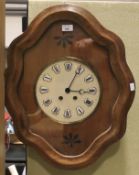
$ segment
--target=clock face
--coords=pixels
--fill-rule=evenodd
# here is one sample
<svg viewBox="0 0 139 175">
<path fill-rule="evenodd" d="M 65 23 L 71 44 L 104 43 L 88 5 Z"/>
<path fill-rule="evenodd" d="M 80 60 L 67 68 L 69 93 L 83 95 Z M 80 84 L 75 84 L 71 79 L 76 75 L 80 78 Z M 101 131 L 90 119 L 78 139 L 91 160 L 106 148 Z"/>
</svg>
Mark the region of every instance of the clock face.
<svg viewBox="0 0 139 175">
<path fill-rule="evenodd" d="M 36 85 L 36 96 L 37 102 L 43 112 L 49 117 L 59 123 L 68 124 L 77 122 L 81 121 L 85 119 L 92 113 L 93 113 L 96 108 L 100 98 L 100 85 L 97 77 L 93 70 L 88 66 L 77 59 L 73 58 L 67 57 L 67 59 L 61 60 L 54 63 L 50 65 L 43 70 L 38 78 Z"/>
</svg>

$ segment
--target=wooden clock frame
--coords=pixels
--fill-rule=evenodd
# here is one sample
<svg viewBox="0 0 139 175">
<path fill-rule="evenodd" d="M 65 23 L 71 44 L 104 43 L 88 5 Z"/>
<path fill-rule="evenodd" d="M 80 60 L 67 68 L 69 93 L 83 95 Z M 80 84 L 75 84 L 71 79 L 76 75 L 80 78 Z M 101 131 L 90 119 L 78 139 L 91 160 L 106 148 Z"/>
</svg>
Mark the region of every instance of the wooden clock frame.
<svg viewBox="0 0 139 175">
<path fill-rule="evenodd" d="M 79 7 L 68 4 L 51 7 L 45 10 L 38 15 L 23 34 L 13 41 L 8 52 L 8 67 L 6 71 L 6 105 L 13 118 L 16 133 L 20 140 L 26 144 L 33 147 L 41 153 L 46 159 L 55 164 L 64 168 L 69 168 L 73 169 L 85 166 L 97 160 L 97 159 L 104 151 L 107 147 L 121 138 L 125 132 L 127 113 L 133 101 L 135 91 L 134 90 L 134 80 L 132 75 L 126 62 L 124 45 L 120 38 L 113 33 L 105 29 L 97 20 L 94 16 L 87 11 Z M 82 142 L 79 138 L 80 133 L 83 136 L 85 132 L 85 127 L 87 133 L 88 127 L 86 126 L 92 127 L 92 132 L 88 135 L 88 139 L 92 133 L 96 134 L 91 141 L 89 145 L 84 144 L 83 150 L 79 153 L 75 154 L 76 151 L 67 155 L 69 149 L 72 149 L 72 144 L 65 154 L 60 152 L 51 145 L 45 137 L 45 133 L 41 134 L 40 130 L 36 131 L 32 127 L 35 123 L 38 129 L 39 128 L 43 127 L 45 132 L 45 127 L 47 128 L 50 123 L 50 127 L 56 126 L 49 121 L 47 126 L 42 126 L 38 123 L 45 118 L 42 113 L 40 114 L 37 113 L 27 114 L 27 108 L 31 105 L 32 101 L 28 103 L 26 99 L 26 93 L 28 93 L 28 97 L 30 92 L 26 92 L 30 89 L 26 81 L 22 76 L 26 73 L 26 66 L 30 64 L 30 69 L 27 74 L 30 78 L 31 74 L 31 70 L 35 70 L 37 66 L 42 65 L 43 60 L 30 62 L 30 58 L 36 60 L 35 55 L 40 51 L 28 52 L 39 45 L 38 42 L 41 42 L 41 38 L 44 38 L 50 26 L 59 21 L 64 21 L 68 20 L 73 24 L 80 26 L 83 31 L 87 34 L 88 38 L 80 42 L 78 40 L 72 49 L 72 44 L 68 47 L 63 42 L 63 52 L 58 50 L 58 60 L 60 56 L 66 56 L 67 53 L 73 55 L 71 56 L 79 57 L 90 64 L 93 64 L 93 59 L 88 56 L 88 49 L 93 49 L 101 59 L 107 56 L 103 61 L 107 60 L 107 65 L 105 66 L 99 66 L 97 71 L 102 79 L 102 88 L 104 96 L 105 96 L 100 103 L 95 115 L 94 123 L 90 124 L 85 121 L 81 124 L 73 124 L 66 126 L 61 124 L 63 134 L 67 126 L 69 135 L 63 137 L 66 139 L 72 139 L 76 142 Z M 48 65 L 56 59 L 51 56 L 52 52 L 57 51 L 53 43 L 53 51 L 50 47 L 51 53 L 47 54 L 47 58 L 44 65 Z M 75 131 L 81 127 L 82 129 L 79 133 L 74 135 L 71 131 Z M 100 128 L 104 125 L 108 126 L 102 132 Z M 103 123 L 99 121 L 101 117 L 106 118 Z M 108 114 L 104 112 L 108 105 Z M 44 46 L 39 46 L 41 48 L 45 51 L 44 44 L 41 44 Z M 94 64 L 99 64 L 99 61 L 94 61 Z M 109 76 L 112 81 L 109 85 Z M 42 58 L 44 53 L 39 53 Z M 55 37 L 56 41 L 61 38 Z M 106 89 L 111 87 L 112 91 Z M 51 131 L 48 136 L 51 137 Z M 41 66 L 40 70 L 45 67 Z M 49 43 L 51 46 L 51 42 L 49 39 Z M 97 120 L 97 115 L 100 116 Z M 98 60 L 95 57 L 94 60 Z M 26 59 L 26 54 L 28 55 Z M 107 69 L 109 69 L 109 74 Z M 109 116 L 107 120 L 107 115 Z M 92 43 L 93 40 L 94 46 Z M 107 68 L 108 64 L 109 68 Z M 109 100 L 111 104 L 110 106 Z"/>
</svg>

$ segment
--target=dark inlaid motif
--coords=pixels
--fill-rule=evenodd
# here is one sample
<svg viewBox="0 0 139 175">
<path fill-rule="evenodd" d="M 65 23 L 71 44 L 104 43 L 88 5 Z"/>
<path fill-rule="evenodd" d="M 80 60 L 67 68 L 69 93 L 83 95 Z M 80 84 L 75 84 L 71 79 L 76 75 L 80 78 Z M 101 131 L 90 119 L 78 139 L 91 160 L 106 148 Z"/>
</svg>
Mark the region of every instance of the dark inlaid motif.
<svg viewBox="0 0 139 175">
<path fill-rule="evenodd" d="M 72 147 L 76 144 L 80 144 L 82 141 L 80 139 L 78 134 L 75 134 L 75 135 L 71 133 L 67 134 L 69 135 L 64 135 L 63 138 L 64 138 L 64 142 L 62 143 L 69 145 L 71 147 Z"/>
<path fill-rule="evenodd" d="M 55 36 L 54 38 L 57 42 L 58 47 L 59 46 L 63 46 L 61 47 L 66 48 L 68 44 L 72 44 L 73 35 L 69 34 L 62 33 L 64 34 L 60 36 Z"/>
</svg>

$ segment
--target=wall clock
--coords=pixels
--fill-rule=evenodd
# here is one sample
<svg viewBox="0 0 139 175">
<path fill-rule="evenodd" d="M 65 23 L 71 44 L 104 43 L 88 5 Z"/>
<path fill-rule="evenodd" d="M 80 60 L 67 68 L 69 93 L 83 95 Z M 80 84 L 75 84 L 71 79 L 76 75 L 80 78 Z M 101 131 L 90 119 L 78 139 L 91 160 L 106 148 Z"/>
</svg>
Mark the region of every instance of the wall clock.
<svg viewBox="0 0 139 175">
<path fill-rule="evenodd" d="M 66 4 L 51 7 L 45 10 L 38 15 L 23 34 L 13 41 L 8 52 L 8 67 L 6 73 L 6 105 L 10 113 L 13 117 L 16 133 L 20 139 L 26 144 L 35 148 L 48 161 L 64 168 L 79 168 L 85 166 L 94 161 L 100 156 L 109 145 L 119 140 L 123 135 L 125 131 L 127 113 L 133 101 L 135 90 L 135 85 L 133 77 L 126 62 L 125 57 L 124 45 L 120 38 L 113 33 L 105 29 L 97 20 L 94 16 L 84 9 L 70 4 Z"/>
</svg>

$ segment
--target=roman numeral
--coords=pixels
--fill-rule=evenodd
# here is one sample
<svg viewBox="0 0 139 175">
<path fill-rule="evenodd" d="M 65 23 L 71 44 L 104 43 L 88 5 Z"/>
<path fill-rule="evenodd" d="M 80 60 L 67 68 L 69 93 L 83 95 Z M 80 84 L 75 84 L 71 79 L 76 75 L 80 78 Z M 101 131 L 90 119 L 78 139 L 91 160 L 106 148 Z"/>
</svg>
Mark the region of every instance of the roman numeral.
<svg viewBox="0 0 139 175">
<path fill-rule="evenodd" d="M 52 112 L 54 115 L 58 115 L 59 114 L 60 108 L 56 107 L 55 106 L 52 110 Z"/>
<path fill-rule="evenodd" d="M 41 94 L 44 94 L 48 92 L 48 88 L 47 88 L 43 86 L 41 86 L 39 91 L 40 91 Z"/>
<path fill-rule="evenodd" d="M 71 111 L 72 110 L 68 109 L 64 111 L 64 117 L 66 118 L 70 118 L 71 116 Z"/>
<path fill-rule="evenodd" d="M 56 65 L 52 66 L 52 70 L 57 74 L 61 73 L 60 72 L 60 66 L 58 64 L 54 64 Z"/>
<path fill-rule="evenodd" d="M 91 75 L 87 75 L 89 76 L 85 77 L 84 81 L 88 83 L 93 81 L 93 76 Z"/>
<path fill-rule="evenodd" d="M 87 98 L 87 100 L 86 98 L 84 102 L 87 106 L 91 106 L 93 104 L 93 100 L 91 100 Z"/>
<path fill-rule="evenodd" d="M 72 63 L 68 62 L 64 64 L 66 72 L 67 71 L 71 71 L 72 67 Z"/>
<path fill-rule="evenodd" d="M 52 81 L 52 77 L 50 75 L 46 74 L 45 76 L 44 74 L 43 80 L 48 82 Z"/>
<path fill-rule="evenodd" d="M 83 107 L 82 109 L 79 105 L 76 109 L 77 113 L 78 116 L 79 114 L 79 116 L 84 114 L 84 112 Z"/>
<path fill-rule="evenodd" d="M 78 67 L 75 72 L 77 72 L 75 73 L 79 75 L 82 74 L 84 71 L 84 69 L 81 65 L 79 66 Z"/>
<path fill-rule="evenodd" d="M 49 106 L 52 102 L 52 100 L 48 99 L 46 100 L 44 100 L 43 103 L 45 106 Z"/>
<path fill-rule="evenodd" d="M 97 90 L 94 86 L 93 88 L 91 88 L 88 90 L 90 94 L 91 92 L 94 96 L 97 92 Z"/>
</svg>

